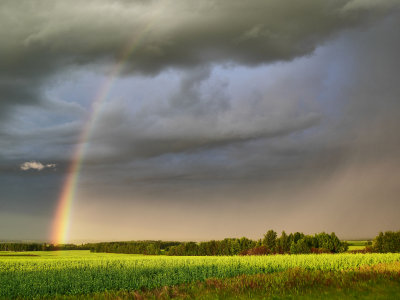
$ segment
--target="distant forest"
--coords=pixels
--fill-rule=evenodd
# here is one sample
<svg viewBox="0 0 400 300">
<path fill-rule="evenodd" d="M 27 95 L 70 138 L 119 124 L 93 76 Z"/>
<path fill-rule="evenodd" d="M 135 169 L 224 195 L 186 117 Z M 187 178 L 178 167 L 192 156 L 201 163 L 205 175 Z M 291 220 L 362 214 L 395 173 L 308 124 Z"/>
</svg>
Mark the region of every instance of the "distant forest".
<svg viewBox="0 0 400 300">
<path fill-rule="evenodd" d="M 240 238 L 227 238 L 223 240 L 214 240 L 203 242 L 152 241 L 103 242 L 99 243 L 90 243 L 78 245 L 72 244 L 68 244 L 56 245 L 44 243 L 16 243 L 0 242 L 0 251 L 43 251 L 66 250 L 89 250 L 93 252 L 118 253 L 153 255 L 190 256 L 211 256 L 234 255 L 253 255 L 286 254 L 327 253 L 340 253 L 348 251 L 348 244 L 340 240 L 335 233 L 320 233 L 313 235 L 306 235 L 299 232 L 287 234 L 283 231 L 280 236 L 273 230 L 268 230 L 263 239 L 253 240 L 244 237 Z M 357 252 L 376 252 L 380 253 L 395 252 L 400 252 L 400 231 L 395 232 L 387 231 L 376 236 L 371 246 Z"/>
</svg>

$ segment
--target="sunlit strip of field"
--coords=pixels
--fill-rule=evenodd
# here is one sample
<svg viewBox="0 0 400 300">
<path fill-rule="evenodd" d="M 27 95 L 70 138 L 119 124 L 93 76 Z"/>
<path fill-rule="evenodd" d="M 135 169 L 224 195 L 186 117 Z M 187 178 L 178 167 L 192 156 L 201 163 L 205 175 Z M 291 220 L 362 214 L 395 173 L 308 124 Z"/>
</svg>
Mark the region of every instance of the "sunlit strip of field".
<svg viewBox="0 0 400 300">
<path fill-rule="evenodd" d="M 86 251 L 67 251 L 65 252 L 34 252 L 40 256 L 34 257 L 15 256 L 9 257 L 0 257 L 0 297 L 7 298 L 25 297 L 27 298 L 62 295 L 88 295 L 110 291 L 135 291 L 143 289 L 151 290 L 166 286 L 173 286 L 195 282 L 203 282 L 211 278 L 221 279 L 244 275 L 266 274 L 282 272 L 297 268 L 309 272 L 340 272 L 372 264 L 400 262 L 400 254 L 350 254 L 284 255 L 242 257 L 238 256 L 224 257 L 182 257 L 148 256 L 116 254 L 92 254 Z"/>
<path fill-rule="evenodd" d="M 349 246 L 348 251 L 361 250 L 365 249 L 366 248 L 367 240 L 356 240 L 352 241 L 348 240 L 350 241 L 345 241 L 347 242 Z"/>
</svg>

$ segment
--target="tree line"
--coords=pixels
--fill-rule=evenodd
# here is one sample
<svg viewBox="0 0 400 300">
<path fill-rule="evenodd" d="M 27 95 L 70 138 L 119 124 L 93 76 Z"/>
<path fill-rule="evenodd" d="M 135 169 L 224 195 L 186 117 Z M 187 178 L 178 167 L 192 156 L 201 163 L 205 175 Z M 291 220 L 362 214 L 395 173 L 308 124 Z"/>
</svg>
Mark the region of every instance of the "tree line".
<svg viewBox="0 0 400 300">
<path fill-rule="evenodd" d="M 93 252 L 119 253 L 137 254 L 154 255 L 160 255 L 165 253 L 171 247 L 181 244 L 181 242 L 169 241 L 129 241 L 127 242 L 107 242 L 84 244 Z"/>
<path fill-rule="evenodd" d="M 258 244 L 258 242 L 244 237 L 240 238 L 227 238 L 223 240 L 214 240 L 203 242 L 198 243 L 194 242 L 188 242 L 173 246 L 166 252 L 166 255 L 177 256 L 212 256 L 233 255 L 237 255 L 249 249 L 256 247 Z"/>
<path fill-rule="evenodd" d="M 12 242 L 0 242 L 0 251 L 13 251 L 17 252 L 30 251 L 44 251 L 67 250 L 90 250 L 86 243 L 82 245 L 68 244 L 57 245 L 45 243 L 34 243 Z"/>
<path fill-rule="evenodd" d="M 314 236 L 306 235 L 299 232 L 287 234 L 284 230 L 279 238 L 275 230 L 269 230 L 264 236 L 264 238 L 256 241 L 250 240 L 246 238 L 236 239 L 225 239 L 221 241 L 212 241 L 196 243 L 192 242 L 184 243 L 170 248 L 167 255 L 256 255 L 279 254 L 323 253 L 339 253 L 347 251 L 348 247 L 347 243 L 341 242 L 335 233 L 328 234 L 324 233 L 315 234 Z"/>
<path fill-rule="evenodd" d="M 345 252 L 349 249 L 347 243 L 340 240 L 335 233 L 328 234 L 323 232 L 313 235 L 307 235 L 299 232 L 287 234 L 283 230 L 280 236 L 273 230 L 268 230 L 261 240 L 252 240 L 245 237 L 239 238 L 228 238 L 221 240 L 214 240 L 202 242 L 155 241 L 138 241 L 89 243 L 80 245 L 70 244 L 55 245 L 46 243 L 30 243 L 0 242 L 0 251 L 43 251 L 66 250 L 89 250 L 93 252 L 120 253 L 134 254 L 157 255 L 184 256 L 211 256 L 234 255 L 258 255 L 281 254 L 324 253 L 340 253 Z M 373 245 L 360 252 L 376 252 L 380 253 L 395 252 L 400 252 L 400 232 L 387 231 L 381 232 L 374 238 Z"/>
</svg>

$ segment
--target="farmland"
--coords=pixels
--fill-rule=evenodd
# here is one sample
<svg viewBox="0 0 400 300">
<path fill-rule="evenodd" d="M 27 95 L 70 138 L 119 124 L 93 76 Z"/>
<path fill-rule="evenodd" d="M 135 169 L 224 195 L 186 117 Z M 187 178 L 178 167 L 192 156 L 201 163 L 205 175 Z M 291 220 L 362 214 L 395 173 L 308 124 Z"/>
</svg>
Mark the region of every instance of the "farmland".
<svg viewBox="0 0 400 300">
<path fill-rule="evenodd" d="M 88 251 L 50 251 L 46 252 L 28 252 L 17 254 L 4 251 L 0 257 L 0 297 L 5 298 L 23 297 L 27 298 L 66 295 L 90 295 L 107 291 L 132 291 L 144 289 L 151 290 L 166 286 L 174 286 L 199 282 L 212 278 L 216 280 L 227 280 L 241 275 L 252 276 L 259 274 L 285 274 L 294 270 L 300 270 L 314 274 L 321 272 L 331 272 L 335 273 L 356 269 L 362 266 L 369 266 L 395 263 L 400 261 L 400 254 L 344 254 L 292 255 L 211 257 L 177 257 L 92 253 Z M 30 254 L 38 256 L 25 256 Z"/>
<path fill-rule="evenodd" d="M 354 241 L 345 241 L 347 242 L 349 246 L 348 250 L 350 251 L 357 250 L 361 250 L 365 249 L 368 242 L 367 240 L 356 240 Z"/>
</svg>

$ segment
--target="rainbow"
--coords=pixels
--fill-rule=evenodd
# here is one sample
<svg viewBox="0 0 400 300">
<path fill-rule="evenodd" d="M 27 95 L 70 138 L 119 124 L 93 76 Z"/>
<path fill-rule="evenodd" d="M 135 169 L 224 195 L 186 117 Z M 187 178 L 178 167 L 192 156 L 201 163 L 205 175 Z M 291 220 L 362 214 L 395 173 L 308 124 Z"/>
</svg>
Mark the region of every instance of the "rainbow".
<svg viewBox="0 0 400 300">
<path fill-rule="evenodd" d="M 72 159 L 67 171 L 67 175 L 62 187 L 54 217 L 51 235 L 51 243 L 55 245 L 68 243 L 69 239 L 69 231 L 71 219 L 71 213 L 76 193 L 78 180 L 89 139 L 97 120 L 100 111 L 115 82 L 122 71 L 128 59 L 138 48 L 140 44 L 150 29 L 154 21 L 152 21 L 136 36 L 130 41 L 122 52 L 117 62 L 113 67 L 107 79 L 100 89 L 93 101 L 92 106 L 87 119 L 79 137 L 77 145 L 73 153 Z"/>
</svg>

